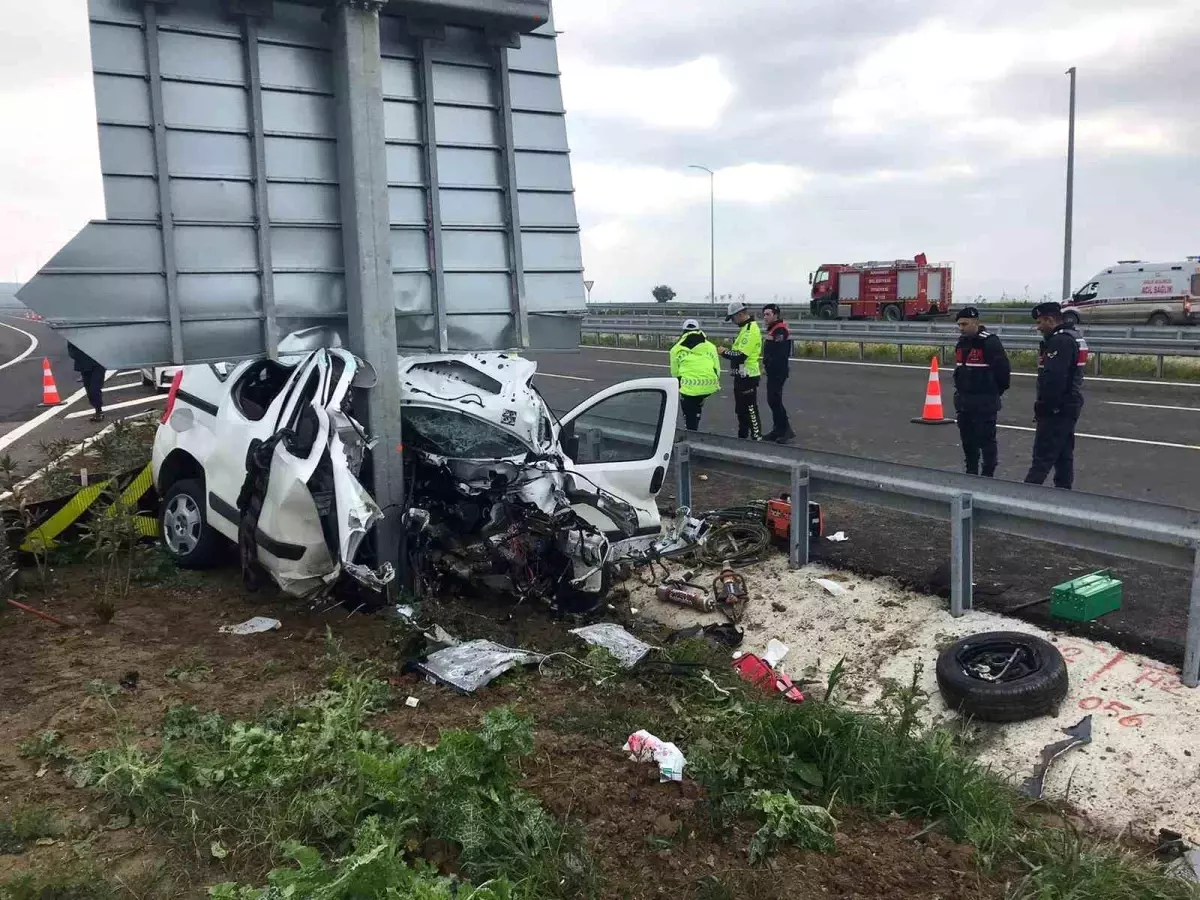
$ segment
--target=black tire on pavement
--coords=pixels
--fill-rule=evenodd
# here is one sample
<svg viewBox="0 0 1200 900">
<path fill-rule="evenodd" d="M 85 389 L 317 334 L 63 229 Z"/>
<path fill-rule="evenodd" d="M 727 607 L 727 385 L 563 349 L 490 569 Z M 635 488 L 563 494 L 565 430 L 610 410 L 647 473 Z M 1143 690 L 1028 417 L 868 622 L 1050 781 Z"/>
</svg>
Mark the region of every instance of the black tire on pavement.
<svg viewBox="0 0 1200 900">
<path fill-rule="evenodd" d="M 837 318 L 837 306 L 831 303 L 826 303 L 819 306 L 817 310 L 817 318 L 825 320 L 831 320 Z"/>
<path fill-rule="evenodd" d="M 936 675 L 941 694 L 950 709 L 979 720 L 991 722 L 1016 722 L 1054 713 L 1068 692 L 1068 673 L 1064 657 L 1051 643 L 1033 635 L 1011 632 L 992 632 L 974 635 L 959 641 L 942 651 L 937 660 Z"/>
<path fill-rule="evenodd" d="M 884 306 L 883 313 L 884 320 L 892 322 L 900 322 L 903 318 L 903 312 L 899 306 L 893 305 Z"/>
<path fill-rule="evenodd" d="M 159 511 L 159 522 L 164 548 L 179 567 L 187 569 L 201 569 L 210 568 L 218 562 L 221 548 L 221 536 L 207 524 L 204 485 L 199 479 L 181 479 L 168 488 Z"/>
</svg>

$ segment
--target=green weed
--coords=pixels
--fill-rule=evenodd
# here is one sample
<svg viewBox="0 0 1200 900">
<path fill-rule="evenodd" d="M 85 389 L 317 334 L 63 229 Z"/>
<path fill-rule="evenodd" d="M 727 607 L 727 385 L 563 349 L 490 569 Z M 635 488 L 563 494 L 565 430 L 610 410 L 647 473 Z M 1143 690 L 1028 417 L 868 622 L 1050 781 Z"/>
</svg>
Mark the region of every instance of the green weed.
<svg viewBox="0 0 1200 900">
<path fill-rule="evenodd" d="M 84 689 L 86 694 L 108 700 L 120 694 L 121 689 L 119 685 L 99 679 L 92 679 L 85 683 Z"/>
<path fill-rule="evenodd" d="M 14 854 L 23 852 L 29 844 L 41 838 L 52 837 L 62 832 L 53 812 L 42 806 L 16 808 L 7 819 L 0 819 L 0 854 Z"/>
<path fill-rule="evenodd" d="M 164 675 L 167 679 L 182 683 L 195 683 L 204 681 L 213 673 L 213 666 L 203 660 L 169 668 Z"/>
<path fill-rule="evenodd" d="M 531 724 L 506 708 L 490 711 L 477 731 L 444 731 L 436 748 L 398 745 L 366 726 L 371 715 L 382 710 L 388 698 L 387 685 L 363 670 L 340 666 L 328 689 L 307 701 L 271 713 L 252 723 L 231 721 L 184 706 L 171 711 L 163 725 L 161 750 L 152 754 L 131 742 L 94 754 L 75 770 L 79 782 L 105 792 L 134 814 L 187 838 L 205 854 L 216 841 L 235 860 L 272 858 L 282 846 L 300 866 L 274 871 L 272 885 L 296 878 L 313 889 L 293 896 L 410 896 L 405 894 L 355 892 L 356 878 L 390 877 L 406 858 L 400 851 L 433 839 L 453 846 L 461 872 L 477 883 L 511 881 L 513 893 L 493 896 L 544 897 L 584 895 L 592 875 L 576 838 L 567 834 L 531 796 L 517 789 L 517 760 L 533 751 Z M 259 897 L 245 888 L 225 886 L 223 897 Z M 441 896 L 436 881 L 425 884 L 431 898 Z"/>
<path fill-rule="evenodd" d="M 0 883 L 0 900 L 117 900 L 123 893 L 92 866 L 83 864 L 73 864 L 65 867 L 57 866 L 52 871 L 35 871 L 16 875 Z"/>
<path fill-rule="evenodd" d="M 23 758 L 38 759 L 49 761 L 70 761 L 74 756 L 62 744 L 62 736 L 60 732 L 52 730 L 46 730 L 31 738 L 19 742 L 17 746 L 18 752 Z"/>
<path fill-rule="evenodd" d="M 824 806 L 802 804 L 789 792 L 781 793 L 758 789 L 751 794 L 750 806 L 766 820 L 752 838 L 749 848 L 749 858 L 752 865 L 762 862 L 778 845 L 785 842 L 803 849 L 829 853 L 835 850 L 834 835 L 838 824 Z"/>
</svg>

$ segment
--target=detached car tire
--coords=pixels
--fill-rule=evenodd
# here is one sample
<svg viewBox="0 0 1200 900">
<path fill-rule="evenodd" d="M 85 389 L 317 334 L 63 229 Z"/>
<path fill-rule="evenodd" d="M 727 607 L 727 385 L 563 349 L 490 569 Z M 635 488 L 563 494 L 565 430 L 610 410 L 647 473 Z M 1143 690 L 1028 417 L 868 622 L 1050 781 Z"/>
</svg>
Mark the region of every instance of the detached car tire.
<svg viewBox="0 0 1200 900">
<path fill-rule="evenodd" d="M 982 721 L 995 722 L 1017 722 L 1053 713 L 1069 691 L 1066 662 L 1059 650 L 1047 641 L 1029 634 L 1010 632 L 994 632 L 974 635 L 959 641 L 942 651 L 937 660 L 936 675 L 941 694 L 951 709 Z"/>
<path fill-rule="evenodd" d="M 159 522 L 164 548 L 179 567 L 189 569 L 200 569 L 212 567 L 218 560 L 220 549 L 220 536 L 207 524 L 204 487 L 201 481 L 193 479 L 184 479 L 174 483 L 166 492 L 159 514 Z"/>
</svg>

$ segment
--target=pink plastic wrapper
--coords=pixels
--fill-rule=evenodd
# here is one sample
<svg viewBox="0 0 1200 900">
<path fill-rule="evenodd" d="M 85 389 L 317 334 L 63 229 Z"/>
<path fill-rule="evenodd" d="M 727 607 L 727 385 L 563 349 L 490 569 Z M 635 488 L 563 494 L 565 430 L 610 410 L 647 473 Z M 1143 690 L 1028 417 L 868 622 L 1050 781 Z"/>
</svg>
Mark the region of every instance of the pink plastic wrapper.
<svg viewBox="0 0 1200 900">
<path fill-rule="evenodd" d="M 623 748 L 636 761 L 657 762 L 660 772 L 660 782 L 681 781 L 686 759 L 678 748 L 672 743 L 663 741 L 645 730 L 640 730 L 629 737 Z"/>
</svg>

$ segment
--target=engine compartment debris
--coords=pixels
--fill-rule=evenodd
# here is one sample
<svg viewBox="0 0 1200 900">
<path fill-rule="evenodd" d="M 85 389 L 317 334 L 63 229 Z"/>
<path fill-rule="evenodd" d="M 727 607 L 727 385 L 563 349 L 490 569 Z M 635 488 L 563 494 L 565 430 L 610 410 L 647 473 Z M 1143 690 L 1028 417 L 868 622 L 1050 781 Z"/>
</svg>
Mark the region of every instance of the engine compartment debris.
<svg viewBox="0 0 1200 900">
<path fill-rule="evenodd" d="M 1051 765 L 1059 758 L 1077 747 L 1092 743 L 1092 716 L 1088 715 L 1075 725 L 1061 730 L 1068 738 L 1045 745 L 1041 752 L 1039 761 L 1034 770 L 1033 775 L 1025 780 L 1021 786 L 1021 791 L 1031 798 L 1039 800 L 1043 798 L 1045 777 Z"/>
</svg>

